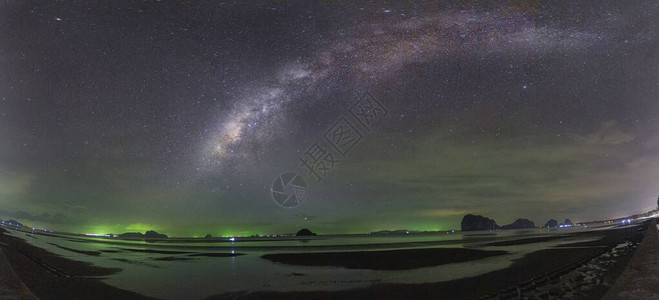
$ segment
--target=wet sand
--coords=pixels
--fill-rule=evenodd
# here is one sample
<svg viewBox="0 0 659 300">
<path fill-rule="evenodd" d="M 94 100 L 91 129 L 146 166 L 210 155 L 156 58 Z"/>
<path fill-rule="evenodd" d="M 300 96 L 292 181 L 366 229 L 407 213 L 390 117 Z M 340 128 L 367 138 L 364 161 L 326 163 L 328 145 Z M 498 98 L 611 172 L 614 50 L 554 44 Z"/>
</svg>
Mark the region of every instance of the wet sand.
<svg viewBox="0 0 659 300">
<path fill-rule="evenodd" d="M 0 227 L 0 242 L 4 253 L 14 272 L 31 293 L 41 299 L 154 299 L 133 292 L 117 288 L 106 284 L 97 278 L 91 278 L 85 276 L 106 276 L 120 271 L 122 269 L 97 267 L 87 263 L 74 261 L 58 256 L 43 249 L 32 246 L 17 238 L 3 234 L 4 230 Z"/>
<path fill-rule="evenodd" d="M 657 230 L 656 220 L 653 220 L 643 240 L 631 261 L 626 267 L 620 278 L 612 288 L 607 293 L 604 299 L 608 300 L 615 299 L 659 299 L 659 234 Z"/>
<path fill-rule="evenodd" d="M 546 290 L 546 296 L 559 297 L 563 291 L 557 289 L 564 280 L 562 276 L 570 275 L 577 288 L 584 279 L 573 275 L 579 268 L 600 258 L 622 243 L 634 244 L 642 240 L 647 224 L 639 226 L 574 234 L 574 242 L 534 252 L 514 261 L 510 267 L 470 278 L 466 278 L 443 282 L 416 284 L 389 284 L 377 283 L 368 287 L 337 291 L 285 292 L 262 291 L 223 293 L 209 298 L 214 299 L 373 299 L 377 298 L 398 299 L 423 299 L 427 298 L 458 299 L 499 298 L 504 299 L 517 298 L 518 293 L 540 295 Z M 18 238 L 1 234 L 4 230 L 0 229 L 0 245 L 16 275 L 33 294 L 44 299 L 152 299 L 142 295 L 105 284 L 98 278 L 87 276 L 107 276 L 121 271 L 120 269 L 97 267 L 87 263 L 74 261 L 58 256 L 43 249 L 32 246 Z M 384 270 L 401 270 L 454 262 L 457 257 L 465 261 L 506 253 L 491 246 L 487 251 L 476 249 L 438 248 L 426 248 L 402 250 L 333 252 L 321 254 L 317 253 L 282 253 L 266 255 L 263 258 L 284 264 L 315 266 L 335 266 L 349 268 Z M 617 279 L 633 254 L 631 250 L 608 264 L 606 272 L 599 275 L 603 282 L 589 286 L 582 294 L 578 294 L 578 299 L 600 299 Z M 531 243 L 531 239 L 520 239 L 516 241 L 502 241 L 504 245 L 511 246 Z M 577 241 L 601 236 L 598 240 L 584 242 Z M 168 256 L 162 260 L 176 260 L 180 257 Z M 181 250 L 183 257 L 193 255 Z M 303 276 L 303 271 L 292 275 Z M 223 257 L 231 255 L 219 254 Z M 543 239 L 534 242 L 547 241 Z"/>
<path fill-rule="evenodd" d="M 102 252 L 98 251 L 91 251 L 79 250 L 65 247 L 52 243 L 48 243 L 58 248 L 76 253 L 88 255 L 93 256 L 100 256 Z"/>
<path fill-rule="evenodd" d="M 608 255 L 613 248 L 621 244 L 639 244 L 648 226 L 647 222 L 639 226 L 575 234 L 581 237 L 603 236 L 601 239 L 589 242 L 568 244 L 534 252 L 514 261 L 512 265 L 508 268 L 473 277 L 435 283 L 411 284 L 375 284 L 369 287 L 338 291 L 284 292 L 246 292 L 228 293 L 214 296 L 207 299 L 384 299 L 517 299 L 519 295 L 529 294 L 538 295 L 538 290 L 548 290 L 540 294 L 541 300 L 550 297 L 565 297 L 566 291 L 554 287 L 561 287 L 561 276 L 572 273 L 580 267 Z M 582 282 L 572 283 L 578 288 L 582 285 L 588 289 L 570 297 L 581 299 L 600 299 L 615 282 L 635 251 L 630 250 L 623 256 L 617 257 L 615 261 L 607 262 L 607 269 L 601 276 L 601 282 L 587 286 Z M 328 265 L 327 259 L 322 256 L 310 255 L 302 260 L 310 261 L 315 258 L 321 258 L 313 265 Z M 519 244 L 527 244 L 529 239 L 520 239 Z M 505 245 L 515 245 L 513 240 Z"/>
<path fill-rule="evenodd" d="M 517 239 L 509 241 L 504 241 L 494 242 L 481 245 L 483 246 L 512 246 L 530 244 L 555 240 L 558 239 L 563 239 L 567 237 L 574 236 L 572 235 L 556 235 L 558 236 L 540 237 L 533 238 Z"/>
<path fill-rule="evenodd" d="M 37 299 L 22 282 L 14 272 L 12 267 L 6 258 L 1 247 L 0 249 L 0 299 Z"/>
<path fill-rule="evenodd" d="M 304 253 L 268 254 L 261 256 L 274 262 L 296 265 L 313 266 L 336 266 L 351 269 L 392 270 L 405 270 L 468 261 L 506 254 L 506 251 L 487 251 L 470 249 L 454 248 L 432 248 L 428 249 L 419 249 L 376 251 L 332 252 Z"/>
</svg>

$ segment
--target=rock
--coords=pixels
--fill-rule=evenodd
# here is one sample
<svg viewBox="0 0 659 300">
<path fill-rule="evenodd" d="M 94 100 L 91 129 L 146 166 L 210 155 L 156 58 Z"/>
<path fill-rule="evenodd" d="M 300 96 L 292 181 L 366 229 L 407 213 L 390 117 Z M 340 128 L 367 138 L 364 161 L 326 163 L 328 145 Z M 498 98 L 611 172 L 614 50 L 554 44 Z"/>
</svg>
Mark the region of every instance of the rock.
<svg viewBox="0 0 659 300">
<path fill-rule="evenodd" d="M 529 221 L 531 220 L 525 219 L 520 218 L 518 219 L 512 223 L 507 225 L 501 226 L 501 229 L 527 229 L 534 228 L 536 227 L 534 223 L 535 222 Z"/>
<path fill-rule="evenodd" d="M 472 231 L 489 230 L 493 230 L 499 228 L 499 227 L 494 220 L 478 215 L 467 214 L 463 218 L 461 224 L 461 231 Z"/>
<path fill-rule="evenodd" d="M 390 234 L 393 232 L 390 230 L 382 230 L 380 231 L 372 232 L 369 234 Z"/>
<path fill-rule="evenodd" d="M 553 219 L 551 219 L 545 223 L 544 227 L 558 227 L 558 222 L 555 220 Z"/>
<path fill-rule="evenodd" d="M 138 239 L 144 238 L 144 234 L 137 232 L 127 232 L 129 233 L 125 233 L 119 234 L 120 239 L 121 238 L 128 238 L 133 239 L 140 238 Z"/>
<path fill-rule="evenodd" d="M 147 231 L 144 235 L 145 238 L 168 238 L 168 236 L 164 234 L 157 233 L 156 231 Z"/>
<path fill-rule="evenodd" d="M 296 234 L 296 236 L 316 236 L 316 233 L 311 232 L 309 229 L 304 228 L 304 229 L 299 230 Z"/>
<path fill-rule="evenodd" d="M 160 234 L 154 231 L 148 231 L 144 234 L 137 232 L 132 232 L 119 234 L 120 239 L 121 238 L 136 239 L 142 239 L 147 238 L 151 239 L 158 238 L 158 239 L 163 238 L 168 238 L 168 236 L 164 234 Z"/>
</svg>

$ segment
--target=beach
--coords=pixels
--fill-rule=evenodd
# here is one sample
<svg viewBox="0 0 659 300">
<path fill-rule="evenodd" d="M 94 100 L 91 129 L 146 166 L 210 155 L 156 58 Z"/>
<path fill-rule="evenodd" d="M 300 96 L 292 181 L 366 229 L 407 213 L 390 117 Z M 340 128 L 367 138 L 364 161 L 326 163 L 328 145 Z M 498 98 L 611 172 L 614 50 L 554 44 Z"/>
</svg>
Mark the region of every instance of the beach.
<svg viewBox="0 0 659 300">
<path fill-rule="evenodd" d="M 444 299 L 508 299 L 520 296 L 583 299 L 600 299 L 613 286 L 633 255 L 636 247 L 642 240 L 648 226 L 647 222 L 633 226 L 618 226 L 599 230 L 525 235 L 510 234 L 502 236 L 464 234 L 459 241 L 449 239 L 435 243 L 428 237 L 422 242 L 332 246 L 331 240 L 315 246 L 310 240 L 295 246 L 264 246 L 265 251 L 247 243 L 245 250 L 234 244 L 211 247 L 202 243 L 191 246 L 187 243 L 162 245 L 144 244 L 132 248 L 128 242 L 116 241 L 117 245 L 110 248 L 111 243 L 81 242 L 69 237 L 66 246 L 57 244 L 54 237 L 48 237 L 51 251 L 61 251 L 68 255 L 58 255 L 29 243 L 47 237 L 35 235 L 25 240 L 2 229 L 1 242 L 6 261 L 17 277 L 5 290 L 31 294 L 42 299 L 135 299 L 178 298 L 186 293 L 193 299 L 318 299 L 433 298 L 439 294 Z M 246 265 L 242 271 L 263 283 L 240 286 L 240 282 L 212 287 L 212 283 L 240 277 L 239 271 L 222 268 L 248 258 L 259 265 Z M 180 281 L 182 292 L 165 294 L 172 286 L 169 270 L 184 270 L 187 277 L 197 273 L 211 278 Z M 144 276 L 132 285 L 116 279 L 131 271 Z M 105 258 L 113 264 L 94 263 L 72 260 L 73 256 L 93 261 Z M 462 276 L 450 273 L 461 268 L 474 268 Z M 148 274 L 169 274 L 165 277 L 150 278 Z M 279 280 L 289 280 L 290 284 L 275 286 Z M 397 272 L 406 272 L 403 277 L 392 276 Z M 100 248 L 87 248 L 75 245 L 92 245 Z M 201 267 L 218 263 L 215 269 Z M 140 280 L 147 286 L 140 289 Z M 270 274 L 270 269 L 279 271 Z"/>
<path fill-rule="evenodd" d="M 264 298 L 277 299 L 374 299 L 381 298 L 406 299 L 435 298 L 438 294 L 443 299 L 515 299 L 519 296 L 550 296 L 557 299 L 599 299 L 603 297 L 610 286 L 612 286 L 632 256 L 633 252 L 632 246 L 641 242 L 643 234 L 647 228 L 647 223 L 638 228 L 630 228 L 607 231 L 604 238 L 589 242 L 562 245 L 553 249 L 537 251 L 517 260 L 508 268 L 473 277 L 445 282 L 420 284 L 398 284 L 376 285 L 371 287 L 344 291 L 329 292 L 325 291 L 297 293 L 278 293 L 262 292 L 241 294 L 219 295 L 212 299 L 226 299 L 235 297 L 249 299 L 260 299 Z M 629 242 L 630 248 L 625 254 L 607 262 L 609 269 L 598 277 L 595 284 L 585 282 L 587 274 L 578 268 L 603 255 L 608 253 L 617 246 Z M 567 282 L 570 272 L 583 273 L 571 282 Z M 519 245 L 529 241 L 519 240 Z M 515 242 L 509 242 L 510 246 Z"/>
<path fill-rule="evenodd" d="M 111 269 L 94 266 L 89 264 L 63 258 L 44 250 L 30 245 L 21 240 L 5 234 L 5 230 L 0 228 L 0 240 L 3 244 L 2 249 L 13 271 L 31 293 L 40 299 L 154 299 L 121 289 L 103 283 L 100 279 L 87 277 L 109 275 L 121 271 L 120 269 Z"/>
</svg>

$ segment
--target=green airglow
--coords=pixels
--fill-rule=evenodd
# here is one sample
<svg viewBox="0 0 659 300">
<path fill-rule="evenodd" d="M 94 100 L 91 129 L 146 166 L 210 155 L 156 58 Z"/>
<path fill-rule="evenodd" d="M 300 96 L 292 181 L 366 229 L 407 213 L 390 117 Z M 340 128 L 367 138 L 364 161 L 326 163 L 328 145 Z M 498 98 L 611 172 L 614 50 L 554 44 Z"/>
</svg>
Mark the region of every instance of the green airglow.
<svg viewBox="0 0 659 300">
<path fill-rule="evenodd" d="M 302 228 L 292 227 L 267 229 L 263 228 L 244 228 L 236 226 L 201 226 L 196 224 L 193 226 L 184 226 L 180 225 L 176 226 L 160 224 L 140 223 L 130 223 L 126 224 L 94 224 L 78 226 L 73 226 L 70 231 L 64 228 L 60 231 L 66 231 L 79 233 L 98 234 L 119 234 L 129 232 L 136 232 L 145 233 L 146 231 L 153 230 L 171 237 L 189 237 L 202 238 L 208 234 L 214 237 L 244 237 L 289 234 L 293 234 Z M 383 230 L 437 231 L 442 231 L 459 230 L 459 227 L 452 226 L 453 223 L 445 220 L 445 222 L 403 222 L 378 226 L 377 224 L 373 225 L 355 227 L 348 230 L 334 230 L 320 226 L 314 226 L 314 224 L 309 224 L 302 226 L 322 235 L 333 234 L 361 234 Z"/>
</svg>

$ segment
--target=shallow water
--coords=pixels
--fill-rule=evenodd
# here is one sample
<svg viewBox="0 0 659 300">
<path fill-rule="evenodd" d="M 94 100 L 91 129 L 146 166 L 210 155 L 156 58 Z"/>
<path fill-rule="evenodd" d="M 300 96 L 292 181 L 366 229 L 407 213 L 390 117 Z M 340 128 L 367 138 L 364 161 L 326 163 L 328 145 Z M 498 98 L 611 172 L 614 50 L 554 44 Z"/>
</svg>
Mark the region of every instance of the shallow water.
<svg viewBox="0 0 659 300">
<path fill-rule="evenodd" d="M 70 259 L 88 262 L 101 267 L 121 268 L 122 272 L 104 277 L 103 281 L 113 286 L 164 299 L 201 298 L 230 291 L 258 291 L 262 290 L 285 291 L 334 290 L 368 286 L 377 283 L 412 283 L 437 282 L 469 277 L 508 267 L 512 261 L 532 252 L 561 244 L 593 240 L 598 237 L 572 237 L 572 233 L 582 232 L 589 229 L 575 227 L 561 230 L 516 230 L 488 232 L 381 235 L 328 236 L 305 238 L 238 239 L 233 242 L 226 240 L 205 241 L 193 240 L 171 240 L 158 242 L 130 241 L 79 236 L 56 236 L 8 230 L 9 234 L 20 238 L 33 245 Z M 509 254 L 470 261 L 401 271 L 354 269 L 325 266 L 303 266 L 280 264 L 260 257 L 265 254 L 333 251 L 353 251 L 426 248 L 473 248 L 481 250 L 506 250 Z M 558 236 L 562 238 L 512 246 L 485 246 L 489 243 L 526 238 Z M 240 256 L 217 257 L 193 256 L 208 253 Z M 93 251 L 86 253 L 78 253 L 70 250 Z"/>
</svg>

